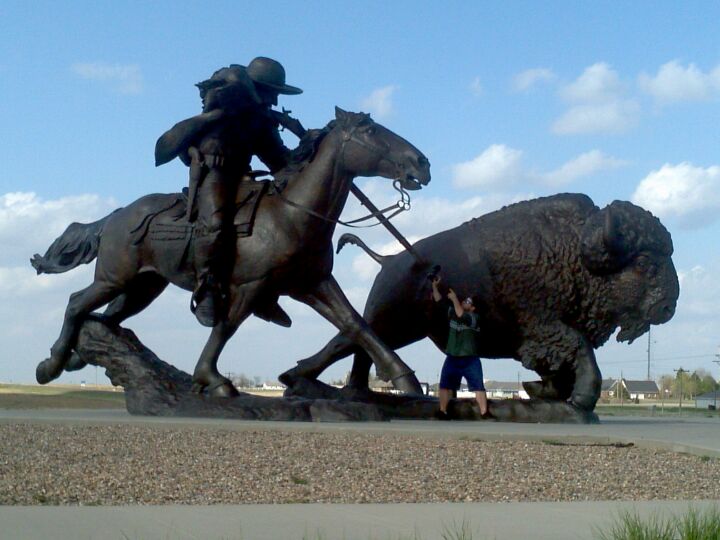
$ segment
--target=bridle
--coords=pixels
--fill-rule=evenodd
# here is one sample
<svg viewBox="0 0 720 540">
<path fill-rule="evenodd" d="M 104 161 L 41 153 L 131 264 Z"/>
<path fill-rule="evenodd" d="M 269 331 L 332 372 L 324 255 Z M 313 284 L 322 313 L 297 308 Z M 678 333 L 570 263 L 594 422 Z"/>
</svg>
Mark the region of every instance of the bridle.
<svg viewBox="0 0 720 540">
<path fill-rule="evenodd" d="M 399 176 L 393 180 L 393 188 L 400 194 L 400 199 L 395 203 L 381 210 L 373 211 L 368 215 L 348 221 L 331 218 L 317 212 L 312 209 L 288 199 L 278 190 L 274 195 L 287 204 L 317 218 L 330 223 L 342 225 L 353 228 L 365 228 L 374 227 L 382 224 L 377 215 L 379 213 L 383 215 L 391 211 L 389 216 L 384 216 L 387 221 L 400 213 L 411 209 L 410 195 L 403 187 Z M 361 120 L 348 130 L 343 132 L 341 146 L 338 157 L 335 163 L 333 174 L 337 176 L 344 165 L 346 148 L 348 143 L 352 142 L 370 151 L 384 159 L 390 148 L 389 143 L 372 144 L 355 136 L 358 129 L 366 124 Z M 356 225 L 371 218 L 379 219 L 377 223 L 366 225 Z M 400 164 L 389 160 L 399 171 L 401 168 Z M 354 190 L 360 190 L 355 185 Z"/>
</svg>

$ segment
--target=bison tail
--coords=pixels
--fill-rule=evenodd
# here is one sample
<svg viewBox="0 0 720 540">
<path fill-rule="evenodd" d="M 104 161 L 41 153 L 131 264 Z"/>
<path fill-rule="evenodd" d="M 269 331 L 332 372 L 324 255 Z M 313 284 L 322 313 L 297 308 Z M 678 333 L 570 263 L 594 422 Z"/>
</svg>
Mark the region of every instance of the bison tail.
<svg viewBox="0 0 720 540">
<path fill-rule="evenodd" d="M 369 256 L 379 264 L 383 265 L 385 257 L 371 250 L 360 238 L 353 234 L 349 233 L 345 233 L 339 238 L 337 246 L 336 253 L 339 253 L 346 244 L 352 244 L 357 246 L 364 250 Z"/>
<path fill-rule="evenodd" d="M 99 220 L 90 224 L 73 223 L 69 225 L 65 232 L 54 241 L 43 256 L 36 253 L 30 261 L 38 274 L 62 273 L 73 269 L 81 264 L 87 264 L 97 257 L 101 235 L 106 222 L 111 214 Z"/>
</svg>

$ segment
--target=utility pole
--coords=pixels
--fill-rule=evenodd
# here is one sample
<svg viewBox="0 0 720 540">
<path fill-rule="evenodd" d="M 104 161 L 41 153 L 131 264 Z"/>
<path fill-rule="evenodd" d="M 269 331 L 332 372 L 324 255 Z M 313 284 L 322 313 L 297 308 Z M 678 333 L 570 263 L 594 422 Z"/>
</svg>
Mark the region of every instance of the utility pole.
<svg viewBox="0 0 720 540">
<path fill-rule="evenodd" d="M 664 415 L 664 396 L 665 392 L 664 385 L 664 378 L 661 378 L 660 382 L 661 386 L 661 411 L 661 415 Z"/>
<path fill-rule="evenodd" d="M 652 327 L 648 328 L 648 334 L 647 355 L 647 381 L 650 381 L 650 373 L 651 351 L 651 328 Z"/>
<path fill-rule="evenodd" d="M 718 383 L 716 383 L 715 386 L 713 393 L 714 399 L 714 406 L 716 412 L 717 410 L 717 399 L 718 387 Z M 720 353 L 715 355 L 718 360 L 713 360 L 713 363 L 717 363 L 720 367 Z"/>
<path fill-rule="evenodd" d="M 688 372 L 681 367 L 678 369 L 672 370 L 674 371 L 678 374 L 679 390 L 679 415 L 681 415 L 682 401 L 683 397 L 682 388 L 682 374 Z"/>
<path fill-rule="evenodd" d="M 621 370 L 620 379 L 618 382 L 618 389 L 620 400 L 620 406 L 623 407 L 624 392 L 623 391 L 623 374 Z"/>
</svg>

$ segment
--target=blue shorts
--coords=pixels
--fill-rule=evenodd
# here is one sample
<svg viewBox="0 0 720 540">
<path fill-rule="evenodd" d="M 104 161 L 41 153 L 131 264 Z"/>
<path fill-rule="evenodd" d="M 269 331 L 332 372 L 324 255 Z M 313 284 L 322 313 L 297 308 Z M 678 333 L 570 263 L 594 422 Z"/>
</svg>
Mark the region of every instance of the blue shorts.
<svg viewBox="0 0 720 540">
<path fill-rule="evenodd" d="M 482 367 L 479 357 L 475 356 L 463 357 L 457 357 L 448 355 L 444 363 L 441 373 L 439 387 L 443 389 L 454 390 L 456 391 L 460 389 L 461 381 L 463 377 L 467 380 L 469 390 L 474 392 L 477 391 L 485 391 Z"/>
</svg>

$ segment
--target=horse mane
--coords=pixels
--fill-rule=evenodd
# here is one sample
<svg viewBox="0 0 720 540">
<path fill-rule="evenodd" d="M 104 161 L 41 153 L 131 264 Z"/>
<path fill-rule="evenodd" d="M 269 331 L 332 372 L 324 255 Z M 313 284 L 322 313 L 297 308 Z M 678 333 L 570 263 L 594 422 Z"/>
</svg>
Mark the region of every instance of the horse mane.
<svg viewBox="0 0 720 540">
<path fill-rule="evenodd" d="M 290 152 L 288 164 L 274 175 L 274 182 L 276 189 L 281 190 L 308 165 L 313 161 L 319 149 L 321 143 L 328 134 L 340 124 L 359 125 L 370 120 L 370 115 L 363 113 L 347 113 L 346 121 L 342 122 L 336 120 L 332 120 L 324 127 L 320 129 L 309 129 L 300 140 L 297 147 Z"/>
</svg>

